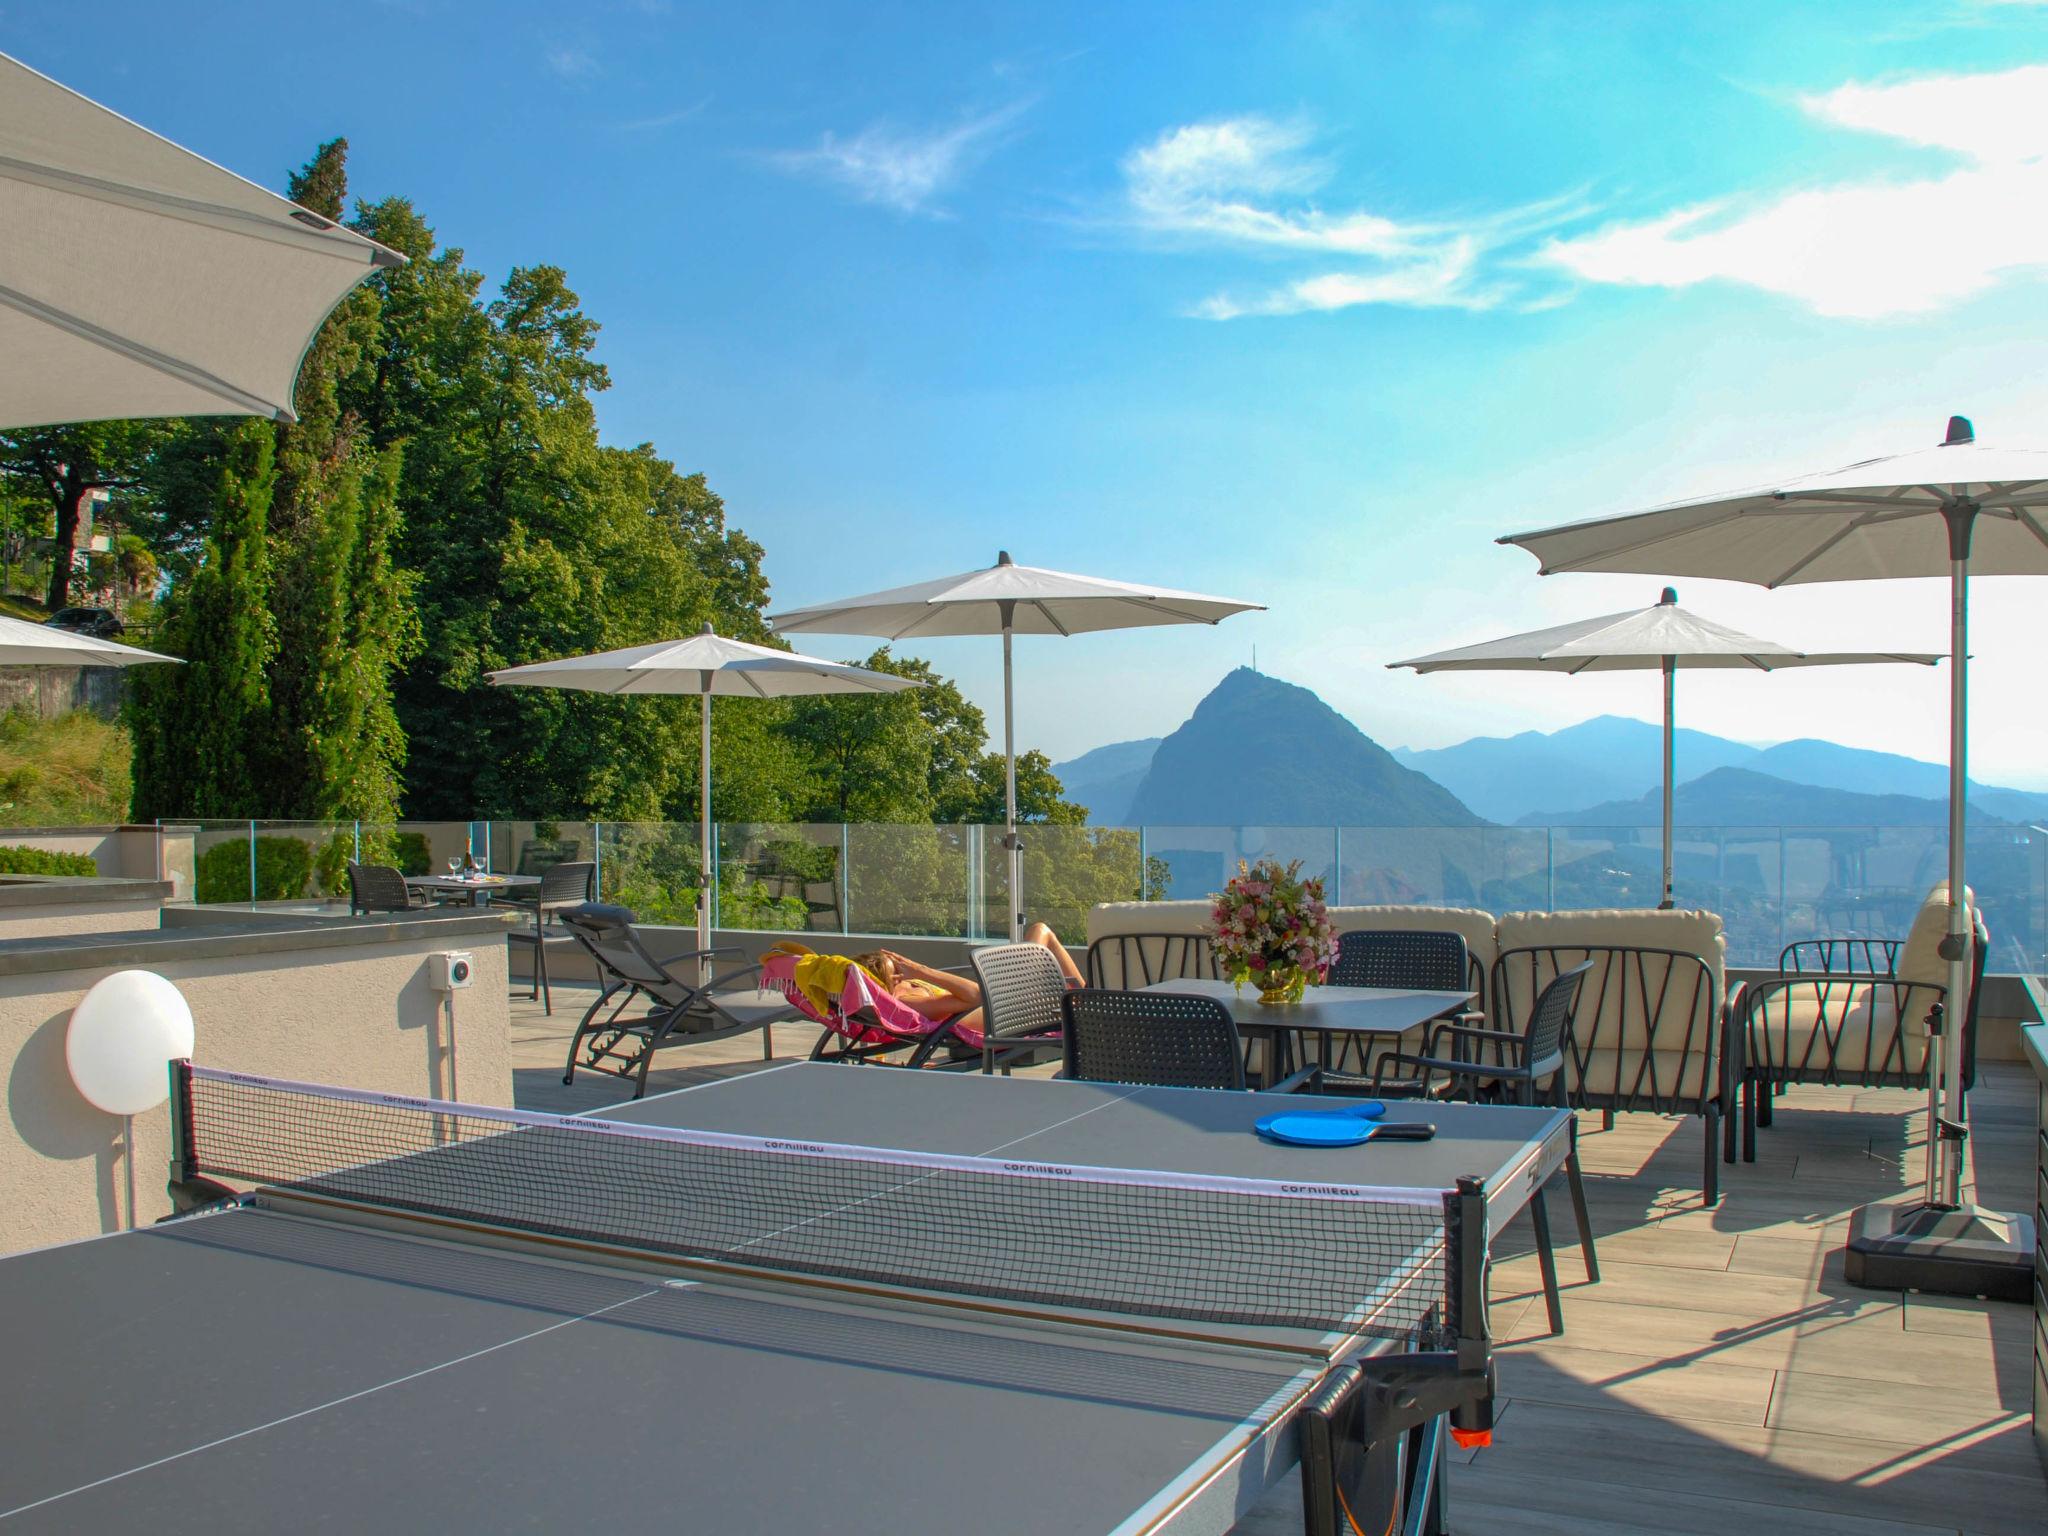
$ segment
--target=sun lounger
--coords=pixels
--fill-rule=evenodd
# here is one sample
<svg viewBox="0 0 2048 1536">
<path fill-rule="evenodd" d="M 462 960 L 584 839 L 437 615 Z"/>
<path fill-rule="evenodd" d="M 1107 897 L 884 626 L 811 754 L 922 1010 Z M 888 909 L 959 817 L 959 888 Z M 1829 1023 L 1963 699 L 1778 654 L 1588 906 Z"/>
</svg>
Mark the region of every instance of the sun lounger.
<svg viewBox="0 0 2048 1536">
<path fill-rule="evenodd" d="M 797 1012 L 782 992 L 762 985 L 759 966 L 741 965 L 704 984 L 692 983 L 676 972 L 679 966 L 739 954 L 736 948 L 693 950 L 658 958 L 646 945 L 628 908 L 600 903 L 586 903 L 558 913 L 558 920 L 570 931 L 595 963 L 601 991 L 572 1034 L 563 1081 L 571 1084 L 578 1066 L 635 1081 L 635 1098 L 643 1096 L 654 1053 L 664 1048 L 732 1037 L 759 1028 L 763 1033 L 764 1060 L 772 1056 L 772 1023 L 796 1018 Z"/>
<path fill-rule="evenodd" d="M 839 987 L 824 1007 L 797 982 L 797 967 L 803 955 L 785 952 L 767 955 L 761 967 L 761 985 L 779 992 L 797 1013 L 825 1030 L 812 1052 L 813 1060 L 876 1061 L 899 1049 L 911 1052 L 905 1066 L 923 1066 L 958 1040 L 953 1020 L 933 1021 L 895 997 L 862 967 L 849 963 Z M 977 1054 L 981 1048 L 978 1032 L 970 1048 Z"/>
</svg>

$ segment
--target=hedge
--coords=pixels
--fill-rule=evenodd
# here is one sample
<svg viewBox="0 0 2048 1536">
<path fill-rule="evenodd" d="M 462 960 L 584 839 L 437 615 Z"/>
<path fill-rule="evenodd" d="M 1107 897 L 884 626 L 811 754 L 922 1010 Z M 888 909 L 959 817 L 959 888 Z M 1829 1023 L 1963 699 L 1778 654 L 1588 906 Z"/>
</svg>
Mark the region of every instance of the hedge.
<svg viewBox="0 0 2048 1536">
<path fill-rule="evenodd" d="M 260 836 L 256 839 L 255 901 L 295 900 L 305 895 L 313 869 L 313 853 L 308 844 L 299 838 Z M 246 837 L 215 844 L 199 856 L 196 866 L 196 901 L 201 904 L 243 902 L 251 900 L 250 843 Z"/>
<path fill-rule="evenodd" d="M 0 847 L 0 874 L 54 875 L 65 876 L 98 876 L 97 862 L 90 855 L 52 850 L 34 846 L 9 845 Z"/>
</svg>

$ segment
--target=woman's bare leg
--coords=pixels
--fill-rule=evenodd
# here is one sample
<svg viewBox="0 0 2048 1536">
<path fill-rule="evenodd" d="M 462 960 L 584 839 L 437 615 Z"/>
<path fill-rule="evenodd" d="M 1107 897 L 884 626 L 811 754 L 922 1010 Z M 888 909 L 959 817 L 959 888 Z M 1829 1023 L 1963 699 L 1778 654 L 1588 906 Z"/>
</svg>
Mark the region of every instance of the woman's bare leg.
<svg viewBox="0 0 2048 1536">
<path fill-rule="evenodd" d="M 1043 922 L 1034 922 L 1027 927 L 1023 936 L 1023 942 L 1038 945 L 1046 949 L 1052 954 L 1067 979 L 1077 985 L 1085 985 L 1085 979 L 1069 953 L 1055 933 Z"/>
</svg>

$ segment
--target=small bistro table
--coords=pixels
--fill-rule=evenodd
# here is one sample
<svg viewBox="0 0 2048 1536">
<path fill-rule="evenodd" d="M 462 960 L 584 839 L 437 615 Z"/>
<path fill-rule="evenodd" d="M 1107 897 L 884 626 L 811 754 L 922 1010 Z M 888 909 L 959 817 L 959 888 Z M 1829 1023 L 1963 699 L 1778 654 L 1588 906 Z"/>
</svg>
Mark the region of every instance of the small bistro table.
<svg viewBox="0 0 2048 1536">
<path fill-rule="evenodd" d="M 1414 1046 L 1406 1037 L 1429 1023 L 1468 1009 L 1476 994 L 1466 991 L 1310 985 L 1298 1002 L 1271 1004 L 1261 1003 L 1256 986 L 1221 980 L 1194 978 L 1159 982 L 1141 990 L 1208 997 L 1228 1007 L 1241 1032 L 1265 1043 L 1263 1082 L 1270 1083 L 1296 1070 L 1295 1038 L 1311 1032 L 1320 1036 L 1320 1060 L 1329 1065 L 1333 1038 L 1342 1036 L 1359 1042 L 1361 1065 L 1369 1071 L 1372 1043 L 1377 1037 L 1404 1050 Z"/>
<path fill-rule="evenodd" d="M 492 874 L 483 876 L 436 875 L 406 876 L 405 882 L 409 889 L 423 891 L 439 897 L 465 896 L 471 906 L 487 905 L 491 896 L 538 885 L 541 877 L 529 875 L 506 875 Z"/>
</svg>

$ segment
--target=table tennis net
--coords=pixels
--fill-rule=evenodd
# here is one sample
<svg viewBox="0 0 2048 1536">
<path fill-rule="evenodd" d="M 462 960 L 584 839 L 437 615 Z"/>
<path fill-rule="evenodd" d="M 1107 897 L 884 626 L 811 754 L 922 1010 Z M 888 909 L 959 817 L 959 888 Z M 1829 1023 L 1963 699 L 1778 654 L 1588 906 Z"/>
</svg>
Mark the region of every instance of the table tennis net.
<svg viewBox="0 0 2048 1536">
<path fill-rule="evenodd" d="M 1238 1326 L 1300 1328 L 1400 1340 L 1443 1313 L 1448 1273 L 1446 1219 L 1458 1209 L 1441 1192 L 1207 1177 L 757 1138 L 384 1095 L 180 1065 L 174 1104 L 182 1174 L 574 1244 L 1008 1303 Z"/>
</svg>

